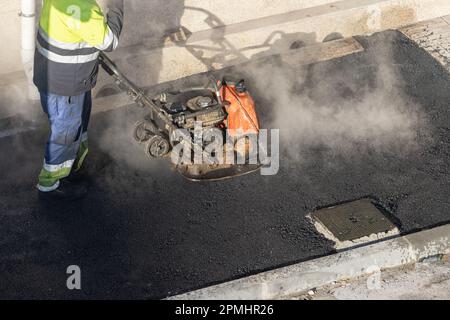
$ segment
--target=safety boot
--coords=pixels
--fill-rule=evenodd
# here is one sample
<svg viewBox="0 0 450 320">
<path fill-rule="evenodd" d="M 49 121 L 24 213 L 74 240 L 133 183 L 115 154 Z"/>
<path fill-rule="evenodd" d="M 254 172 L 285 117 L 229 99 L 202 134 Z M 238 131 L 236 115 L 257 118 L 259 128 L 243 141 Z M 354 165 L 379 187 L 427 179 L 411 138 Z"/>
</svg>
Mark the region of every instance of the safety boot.
<svg viewBox="0 0 450 320">
<path fill-rule="evenodd" d="M 45 192 L 39 191 L 39 198 L 42 200 L 62 200 L 73 201 L 78 200 L 86 196 L 88 191 L 87 184 L 81 181 L 74 182 L 69 179 L 60 180 L 58 188 L 54 190 L 49 192 Z"/>
</svg>

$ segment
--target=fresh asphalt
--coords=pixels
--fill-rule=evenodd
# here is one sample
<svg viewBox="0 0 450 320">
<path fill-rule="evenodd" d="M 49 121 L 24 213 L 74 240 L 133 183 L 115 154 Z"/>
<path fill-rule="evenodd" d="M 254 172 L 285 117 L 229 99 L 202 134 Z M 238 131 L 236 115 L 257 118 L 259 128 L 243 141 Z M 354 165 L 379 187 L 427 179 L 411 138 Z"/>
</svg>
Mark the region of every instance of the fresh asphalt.
<svg viewBox="0 0 450 320">
<path fill-rule="evenodd" d="M 409 232 L 447 222 L 450 218 L 450 78 L 444 69 L 423 51 L 396 33 L 389 32 L 389 36 L 394 42 L 392 68 L 398 68 L 402 78 L 402 90 L 409 101 L 419 105 L 424 112 L 432 138 L 418 133 L 419 150 L 409 154 L 373 150 L 357 153 L 331 153 L 318 146 L 303 150 L 301 163 L 281 153 L 280 172 L 274 176 L 251 175 L 221 182 L 205 183 L 188 182 L 175 173 L 166 162 L 148 160 L 140 147 L 132 143 L 129 128 L 143 113 L 133 106 L 94 116 L 91 125 L 91 152 L 87 169 L 91 182 L 90 194 L 80 202 L 52 204 L 40 202 L 34 187 L 41 164 L 47 131 L 43 128 L 0 139 L 0 298 L 117 299 L 142 299 L 161 298 L 331 253 L 332 244 L 315 231 L 304 216 L 316 208 L 368 196 L 376 197 L 398 220 L 402 232 Z M 374 57 L 383 53 L 384 33 L 361 39 L 366 51 L 309 67 L 310 79 L 306 83 L 311 93 L 311 99 L 322 99 L 327 92 L 315 92 L 314 73 L 327 74 L 334 93 L 357 95 L 361 82 L 370 85 L 376 69 L 373 65 Z M 263 125 L 269 121 L 272 106 L 252 84 L 251 76 L 248 83 L 257 102 Z M 66 268 L 77 264 L 81 269 L 82 290 L 71 291 L 66 288 Z M 176 82 L 165 86 L 183 86 L 185 82 Z M 339 82 L 344 73 L 347 83 Z M 204 77 L 200 75 L 189 80 L 195 81 Z"/>
</svg>

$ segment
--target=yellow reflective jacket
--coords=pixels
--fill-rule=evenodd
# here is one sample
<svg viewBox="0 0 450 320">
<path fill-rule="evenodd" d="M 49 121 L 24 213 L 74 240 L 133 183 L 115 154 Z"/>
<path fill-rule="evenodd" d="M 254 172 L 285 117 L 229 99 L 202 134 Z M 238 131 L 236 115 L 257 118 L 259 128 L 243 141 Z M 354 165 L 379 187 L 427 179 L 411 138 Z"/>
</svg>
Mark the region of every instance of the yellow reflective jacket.
<svg viewBox="0 0 450 320">
<path fill-rule="evenodd" d="M 123 23 L 123 12 L 119 9 L 111 9 L 106 18 L 95 0 L 44 0 L 39 26 L 36 47 L 34 74 L 34 82 L 40 91 L 66 96 L 71 96 L 81 94 L 92 89 L 96 84 L 98 69 L 98 60 L 99 50 L 110 51 L 117 47 Z"/>
</svg>

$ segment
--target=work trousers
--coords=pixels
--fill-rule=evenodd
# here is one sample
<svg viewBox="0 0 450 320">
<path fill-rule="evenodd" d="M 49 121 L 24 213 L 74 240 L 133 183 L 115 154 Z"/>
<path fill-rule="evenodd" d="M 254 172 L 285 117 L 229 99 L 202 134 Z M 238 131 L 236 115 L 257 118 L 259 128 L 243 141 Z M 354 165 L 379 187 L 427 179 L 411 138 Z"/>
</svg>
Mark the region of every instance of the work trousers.
<svg viewBox="0 0 450 320">
<path fill-rule="evenodd" d="M 91 91 L 75 96 L 61 96 L 43 92 L 40 92 L 41 102 L 44 111 L 47 115 L 50 123 L 51 132 L 46 145 L 44 164 L 39 176 L 38 189 L 43 192 L 50 192 L 56 190 L 60 184 L 60 180 L 69 176 L 71 172 L 80 170 L 85 159 L 88 153 L 88 128 L 92 105 Z"/>
</svg>

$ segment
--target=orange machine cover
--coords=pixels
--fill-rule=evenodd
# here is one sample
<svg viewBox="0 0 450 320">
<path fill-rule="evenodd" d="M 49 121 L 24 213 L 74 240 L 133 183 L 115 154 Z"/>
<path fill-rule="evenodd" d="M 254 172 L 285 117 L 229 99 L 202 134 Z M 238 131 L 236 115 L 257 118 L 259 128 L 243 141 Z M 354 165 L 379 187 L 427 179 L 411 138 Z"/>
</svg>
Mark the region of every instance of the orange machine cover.
<svg viewBox="0 0 450 320">
<path fill-rule="evenodd" d="M 229 84 L 227 83 L 222 85 L 221 92 L 222 100 L 224 101 L 228 115 L 225 124 L 226 128 L 230 130 L 229 135 L 234 136 L 239 135 L 239 131 L 242 134 L 247 134 L 258 133 L 260 128 L 259 123 L 255 109 L 255 103 L 249 92 L 239 93 L 237 92 L 234 84 Z"/>
</svg>

